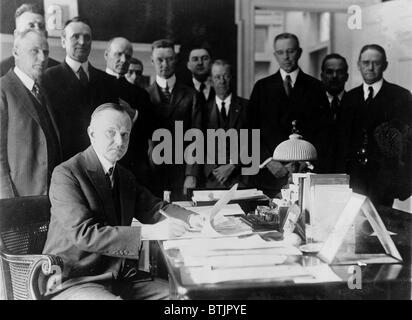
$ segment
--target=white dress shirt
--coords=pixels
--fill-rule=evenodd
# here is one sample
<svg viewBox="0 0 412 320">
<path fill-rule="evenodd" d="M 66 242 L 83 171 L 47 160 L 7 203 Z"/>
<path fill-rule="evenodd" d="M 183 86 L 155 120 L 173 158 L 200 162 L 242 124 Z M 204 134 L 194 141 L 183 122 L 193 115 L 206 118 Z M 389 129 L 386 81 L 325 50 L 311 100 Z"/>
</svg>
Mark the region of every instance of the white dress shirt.
<svg viewBox="0 0 412 320">
<path fill-rule="evenodd" d="M 292 89 L 295 86 L 296 80 L 300 69 L 298 67 L 297 69 L 293 71 L 290 73 L 288 73 L 282 69 L 280 69 L 280 73 L 283 81 L 285 81 L 286 76 L 289 75 L 291 79 L 291 83 Z"/>
<path fill-rule="evenodd" d="M 373 89 L 373 98 L 375 98 L 375 97 L 378 93 L 382 87 L 383 83 L 383 79 L 380 79 L 380 80 L 372 84 L 369 84 L 363 83 L 363 85 L 364 99 L 367 100 L 369 93 L 369 87 L 372 87 Z"/>
<path fill-rule="evenodd" d="M 156 82 L 163 90 L 166 86 L 166 82 L 170 93 L 172 93 L 172 91 L 175 85 L 176 81 L 176 77 L 174 74 L 169 78 L 167 79 L 159 77 L 160 76 L 156 75 Z"/>
<path fill-rule="evenodd" d="M 88 61 L 81 63 L 77 61 L 74 60 L 68 56 L 66 56 L 65 61 L 73 71 L 78 78 L 80 79 L 80 77 L 78 73 L 78 71 L 80 67 L 81 66 L 85 72 L 89 80 L 90 80 L 90 77 L 88 69 L 89 64 Z"/>
<path fill-rule="evenodd" d="M 225 104 L 225 110 L 227 117 L 229 114 L 229 110 L 231 102 L 232 94 L 228 94 L 230 95 L 226 97 L 225 100 L 220 99 L 216 94 L 215 99 L 219 112 L 221 112 L 222 104 L 223 101 Z"/>
<path fill-rule="evenodd" d="M 203 93 L 204 95 L 206 100 L 208 99 L 210 92 L 211 88 L 211 84 L 208 78 L 204 83 L 205 85 L 205 90 L 204 88 Z M 192 77 L 192 81 L 196 90 L 199 91 L 200 91 L 200 87 L 202 83 L 202 82 L 198 81 L 197 79 L 193 78 Z"/>
</svg>

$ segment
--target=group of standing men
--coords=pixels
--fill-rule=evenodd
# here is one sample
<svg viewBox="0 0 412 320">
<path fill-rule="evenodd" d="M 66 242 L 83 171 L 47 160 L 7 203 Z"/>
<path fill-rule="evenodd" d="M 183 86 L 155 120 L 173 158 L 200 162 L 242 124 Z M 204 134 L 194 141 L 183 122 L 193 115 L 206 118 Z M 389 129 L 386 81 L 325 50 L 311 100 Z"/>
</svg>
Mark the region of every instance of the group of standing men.
<svg viewBox="0 0 412 320">
<path fill-rule="evenodd" d="M 166 40 L 155 41 L 152 46 L 152 60 L 156 73 L 156 81 L 145 90 L 136 85 L 143 70 L 142 62 L 133 58 L 133 46 L 127 39 L 119 37 L 110 40 L 104 55 L 107 65 L 105 72 L 94 68 L 88 61 L 92 43 L 92 30 L 88 21 L 78 17 L 66 22 L 60 42 L 66 51 L 65 60 L 60 64 L 48 57 L 47 35 L 42 14 L 34 5 L 23 5 L 16 12 L 15 40 L 12 57 L 1 63 L 2 72 L 9 71 L 2 79 L 1 136 L 0 172 L 2 178 L 1 198 L 46 193 L 54 166 L 83 150 L 90 144 L 86 129 L 93 111 L 96 107 L 106 102 L 125 103 L 133 120 L 129 151 L 121 162 L 158 196 L 165 190 L 171 190 L 172 200 L 181 200 L 186 197 L 188 189 L 201 186 L 212 187 L 227 187 L 236 182 L 260 188 L 270 196 L 275 196 L 286 182 L 289 173 L 284 164 L 273 160 L 254 177 L 240 176 L 239 164 L 228 156 L 226 165 L 171 164 L 155 165 L 150 156 L 156 144 L 150 139 L 157 128 L 166 128 L 173 134 L 176 121 L 182 121 L 185 129 L 260 129 L 260 161 L 269 158 L 278 144 L 287 139 L 292 130 L 292 120 L 304 138 L 314 144 L 319 154 L 315 171 L 322 173 L 345 172 L 351 174 L 351 182 L 356 191 L 367 194 L 374 202 L 390 205 L 395 198 L 406 199 L 411 193 L 410 155 L 411 97 L 408 91 L 385 81 L 382 76 L 388 64 L 384 49 L 377 45 L 366 45 L 360 52 L 358 64 L 364 83 L 349 92 L 344 91 L 348 76 L 348 66 L 345 58 L 337 54 L 328 54 L 322 64 L 321 81 L 304 73 L 297 64 L 302 53 L 297 36 L 287 33 L 278 35 L 274 40 L 274 55 L 280 67 L 276 73 L 255 83 L 249 102 L 233 93 L 231 64 L 223 60 L 212 61 L 210 48 L 201 46 L 191 48 L 187 65 L 192 74 L 192 82 L 185 84 L 175 77 L 176 54 L 173 42 Z M 10 71 L 14 59 L 16 66 Z"/>
<path fill-rule="evenodd" d="M 348 92 L 344 91 L 348 76 L 348 66 L 345 58 L 337 54 L 328 54 L 323 61 L 320 81 L 304 73 L 297 64 L 302 53 L 297 36 L 289 33 L 279 34 L 274 40 L 274 55 L 280 66 L 279 72 L 256 82 L 249 101 L 235 95 L 232 86 L 232 66 L 225 60 L 212 61 L 210 49 L 201 46 L 192 48 L 187 65 L 193 76 L 190 84 L 183 84 L 175 76 L 176 54 L 173 42 L 164 39 L 152 43 L 152 60 L 156 73 L 156 81 L 145 90 L 135 85 L 144 67 L 136 60 L 132 60 L 133 47 L 127 39 L 119 37 L 110 40 L 104 55 L 106 62 L 106 72 L 94 68 L 89 61 L 92 42 L 92 31 L 88 20 L 77 17 L 66 22 L 61 39 L 66 56 L 62 64 L 50 59 L 43 15 L 35 6 L 26 4 L 17 9 L 13 57 L 2 62 L 1 70 L 8 72 L 1 78 L 0 125 L 0 198 L 7 198 L 50 193 L 51 220 L 44 252 L 61 256 L 65 265 L 60 288 L 49 288 L 52 296 L 59 299 L 163 298 L 167 296 L 167 284 L 141 280 L 136 267 L 142 237 L 179 236 L 190 227 L 201 227 L 203 222 L 195 213 L 162 201 L 152 195 L 161 196 L 163 190 L 171 190 L 173 200 L 183 200 L 189 189 L 200 186 L 213 187 L 227 187 L 235 183 L 257 186 L 270 196 L 275 196 L 288 179 L 287 164 L 272 160 L 255 176 L 241 177 L 239 161 L 228 154 L 224 164 L 154 164 L 151 155 L 157 144 L 150 139 L 157 128 L 166 128 L 174 135 L 175 122 L 181 121 L 185 129 L 260 129 L 260 157 L 262 161 L 270 157 L 278 144 L 287 139 L 292 130 L 292 120 L 304 138 L 314 144 L 318 152 L 316 171 L 322 173 L 345 172 L 351 174 L 351 183 L 354 189 L 369 196 L 375 204 L 392 205 L 394 198 L 405 199 L 411 194 L 412 136 L 412 97 L 409 91 L 382 79 L 388 63 L 384 49 L 378 45 L 366 45 L 360 51 L 358 65 L 364 84 Z M 132 216 L 148 226 L 130 227 Z M 158 211 L 170 217 L 166 220 Z"/>
</svg>

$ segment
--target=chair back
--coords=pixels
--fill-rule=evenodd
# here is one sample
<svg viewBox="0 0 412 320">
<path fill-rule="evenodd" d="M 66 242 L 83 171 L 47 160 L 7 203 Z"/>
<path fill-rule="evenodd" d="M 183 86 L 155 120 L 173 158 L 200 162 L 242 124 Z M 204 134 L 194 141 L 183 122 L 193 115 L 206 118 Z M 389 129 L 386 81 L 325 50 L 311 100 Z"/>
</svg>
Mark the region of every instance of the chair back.
<svg viewBox="0 0 412 320">
<path fill-rule="evenodd" d="M 0 199 L 0 268 L 2 280 L 6 291 L 4 294 L 10 299 L 26 299 L 28 294 L 28 290 L 26 285 L 27 279 L 30 275 L 29 262 L 24 260 L 23 258 L 13 262 L 9 255 L 18 255 L 41 254 L 46 240 L 50 217 L 50 204 L 48 196 L 29 196 L 6 199 Z"/>
</svg>

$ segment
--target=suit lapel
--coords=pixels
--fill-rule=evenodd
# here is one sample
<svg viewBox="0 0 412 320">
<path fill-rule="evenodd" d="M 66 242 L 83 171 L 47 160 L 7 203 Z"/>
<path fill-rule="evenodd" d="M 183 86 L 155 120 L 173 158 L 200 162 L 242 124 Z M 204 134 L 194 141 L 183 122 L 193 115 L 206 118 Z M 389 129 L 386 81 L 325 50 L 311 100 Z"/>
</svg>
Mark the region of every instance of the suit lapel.
<svg viewBox="0 0 412 320">
<path fill-rule="evenodd" d="M 175 108 L 179 103 L 184 96 L 184 88 L 182 88 L 178 82 L 176 82 L 172 92 L 171 99 L 171 105 L 173 110 L 172 110 L 173 112 Z"/>
<path fill-rule="evenodd" d="M 16 96 L 20 98 L 18 100 L 22 101 L 21 105 L 25 107 L 24 108 L 32 117 L 38 124 L 41 128 L 40 120 L 36 109 L 35 108 L 34 103 L 30 96 L 29 95 L 31 94 L 14 72 L 11 69 L 8 74 L 7 74 L 10 79 L 10 81 L 14 84 L 12 87 Z"/>
<path fill-rule="evenodd" d="M 207 109 L 207 114 L 209 126 L 207 127 L 213 127 L 210 129 L 217 129 L 219 126 L 218 112 L 218 108 L 215 100 L 212 101 L 207 104 L 208 111 Z"/>
<path fill-rule="evenodd" d="M 100 198 L 104 211 L 107 220 L 110 225 L 118 225 L 114 204 L 112 197 L 111 191 L 106 180 L 103 168 L 93 148 L 89 146 L 90 147 L 83 152 L 85 164 L 87 169 L 87 173 L 95 188 Z"/>
</svg>

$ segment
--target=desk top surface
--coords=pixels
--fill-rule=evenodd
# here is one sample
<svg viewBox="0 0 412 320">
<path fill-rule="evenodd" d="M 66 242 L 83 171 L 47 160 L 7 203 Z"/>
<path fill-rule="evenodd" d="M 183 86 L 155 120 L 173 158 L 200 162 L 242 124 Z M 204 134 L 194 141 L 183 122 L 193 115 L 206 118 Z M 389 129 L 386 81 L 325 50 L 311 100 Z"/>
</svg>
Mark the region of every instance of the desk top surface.
<svg viewBox="0 0 412 320">
<path fill-rule="evenodd" d="M 211 283 L 200 283 L 193 278 L 194 267 L 185 266 L 178 249 L 171 249 L 165 250 L 160 241 L 161 251 L 166 261 L 170 279 L 173 289 L 172 296 L 177 299 L 276 299 L 280 298 L 291 299 L 411 299 L 411 215 L 401 211 L 388 208 L 378 208 L 379 213 L 385 225 L 390 230 L 398 234 L 392 237 L 403 259 L 403 263 L 388 264 L 346 265 L 327 265 L 314 254 L 306 254 L 290 257 L 283 266 L 299 266 L 316 269 L 318 273 L 327 273 L 332 271 L 337 277 L 325 277 L 320 281 L 313 281 L 305 278 L 279 277 L 275 276 L 278 265 L 274 267 L 274 278 L 266 277 L 260 278 L 258 273 L 254 279 L 245 280 L 235 280 Z M 265 269 L 257 269 L 259 273 Z"/>
</svg>

